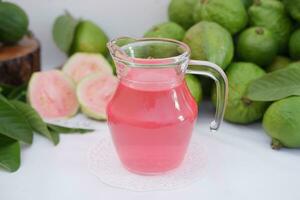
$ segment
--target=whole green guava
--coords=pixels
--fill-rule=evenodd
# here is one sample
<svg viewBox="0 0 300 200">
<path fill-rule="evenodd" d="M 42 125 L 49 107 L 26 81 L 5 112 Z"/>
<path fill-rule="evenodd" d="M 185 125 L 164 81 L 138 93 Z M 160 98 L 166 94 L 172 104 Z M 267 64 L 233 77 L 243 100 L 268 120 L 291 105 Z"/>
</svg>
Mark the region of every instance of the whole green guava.
<svg viewBox="0 0 300 200">
<path fill-rule="evenodd" d="M 284 6 L 282 2 L 275 0 L 255 0 L 248 10 L 249 18 L 250 25 L 255 26 L 259 26 L 264 27 L 273 32 L 275 38 L 278 43 L 280 53 L 284 53 L 287 49 L 289 39 L 292 28 L 292 23 L 287 14 Z"/>
<path fill-rule="evenodd" d="M 282 147 L 282 146 L 290 148 L 296 148 L 300 147 L 300 96 L 293 96 L 295 97 L 290 97 L 274 102 L 267 110 L 264 115 L 263 120 L 263 125 L 264 129 L 268 135 L 272 137 L 272 149 L 278 149 Z"/>
<path fill-rule="evenodd" d="M 199 104 L 201 102 L 202 98 L 202 89 L 200 81 L 195 75 L 189 74 L 187 75 L 185 75 L 185 80 L 187 85 L 189 89 L 189 90 L 197 103 Z"/>
<path fill-rule="evenodd" d="M 187 44 L 188 44 L 191 49 L 191 58 L 193 59 L 210 61 L 218 65 L 222 68 L 225 69 L 232 60 L 234 53 L 234 47 L 232 38 L 229 32 L 224 28 L 218 24 L 214 22 L 203 21 L 198 23 L 193 26 L 187 31 L 183 40 Z"/>
<path fill-rule="evenodd" d="M 252 27 L 245 30 L 239 35 L 237 43 L 237 54 L 240 59 L 247 62 L 252 62 L 260 66 L 266 66 L 270 64 L 273 60 L 277 54 L 278 50 L 278 46 L 276 41 L 272 32 L 271 33 L 268 29 L 261 27 Z"/>
<path fill-rule="evenodd" d="M 20 40 L 21 40 L 23 36 L 27 33 L 28 33 L 29 20 L 27 15 L 25 11 L 19 6 L 13 3 L 7 2 L 1 2 L 0 0 L 0 43 L 4 43 L 11 44 L 15 43 Z"/>
<path fill-rule="evenodd" d="M 296 20 L 299 22 L 300 22 L 300 1 L 298 0 L 283 0 L 283 2 L 290 15 Z"/>
<path fill-rule="evenodd" d="M 300 58 L 300 29 L 297 29 L 297 30 L 293 32 L 290 38 L 289 45 L 289 53 L 292 59 L 299 60 Z"/>
<path fill-rule="evenodd" d="M 265 71 L 258 66 L 252 63 L 241 62 L 237 62 L 231 64 L 226 71 L 227 76 L 229 85 L 228 100 L 226 109 L 224 117 L 225 120 L 230 122 L 242 124 L 247 124 L 258 120 L 262 117 L 267 105 L 267 102 L 261 102 L 253 101 L 245 97 L 246 90 L 249 84 L 256 79 L 260 78 L 261 76 L 265 75 Z M 215 104 L 216 101 L 216 92 L 214 87 L 212 95 L 212 99 Z"/>
<path fill-rule="evenodd" d="M 144 34 L 144 37 L 151 37 L 168 38 L 173 39 L 181 41 L 183 39 L 185 32 L 185 31 L 181 26 L 174 22 L 164 22 L 166 23 L 161 23 L 154 26 Z"/>
<path fill-rule="evenodd" d="M 191 27 L 195 23 L 193 17 L 193 10 L 198 0 L 172 0 L 169 5 L 168 10 L 168 14 L 170 21 L 176 22 L 184 28 L 187 29 Z"/>
<path fill-rule="evenodd" d="M 238 32 L 244 28 L 247 24 L 248 18 L 246 10 L 241 0 L 199 0 L 194 10 L 194 18 L 195 22 L 203 21 L 204 20 L 209 21 L 213 21 L 221 25 L 225 28 L 232 34 L 234 34 Z"/>
<path fill-rule="evenodd" d="M 100 53 L 106 55 L 108 51 L 106 45 L 108 41 L 108 37 L 106 35 L 102 30 L 102 29 L 92 22 L 87 20 L 80 21 L 76 28 L 74 37 L 70 51 L 70 54 L 73 54 L 77 52 L 81 52 Z"/>
<path fill-rule="evenodd" d="M 282 69 L 288 66 L 290 63 L 291 62 L 289 58 L 282 56 L 276 56 L 273 60 L 272 62 L 266 69 L 267 72 L 272 72 L 277 70 Z"/>
</svg>

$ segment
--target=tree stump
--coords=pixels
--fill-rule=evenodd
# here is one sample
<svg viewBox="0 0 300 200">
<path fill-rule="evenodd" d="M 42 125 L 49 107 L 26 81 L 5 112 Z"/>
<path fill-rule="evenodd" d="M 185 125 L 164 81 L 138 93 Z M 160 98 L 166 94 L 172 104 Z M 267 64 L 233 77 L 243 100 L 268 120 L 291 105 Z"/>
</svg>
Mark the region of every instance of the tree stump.
<svg viewBox="0 0 300 200">
<path fill-rule="evenodd" d="M 41 63 L 40 58 L 40 45 L 38 40 L 32 35 L 27 35 L 16 44 L 12 45 L 0 45 L 0 83 L 3 83 L 11 85 L 20 85 L 29 81 L 31 74 L 36 71 L 39 71 Z"/>
</svg>

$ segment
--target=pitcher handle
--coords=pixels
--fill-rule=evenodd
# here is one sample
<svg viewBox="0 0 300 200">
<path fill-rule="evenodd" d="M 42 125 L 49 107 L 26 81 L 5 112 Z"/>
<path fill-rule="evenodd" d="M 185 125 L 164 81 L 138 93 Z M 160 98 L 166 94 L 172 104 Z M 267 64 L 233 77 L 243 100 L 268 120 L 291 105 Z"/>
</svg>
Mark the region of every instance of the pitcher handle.
<svg viewBox="0 0 300 200">
<path fill-rule="evenodd" d="M 217 96 L 216 107 L 215 119 L 210 123 L 210 130 L 213 131 L 217 131 L 219 128 L 223 119 L 223 118 L 225 111 L 227 102 L 228 90 L 228 82 L 227 77 L 223 70 L 217 65 L 213 63 L 206 61 L 190 60 L 189 62 L 189 66 L 186 72 L 186 73 L 199 75 L 203 75 L 211 78 L 215 81 L 216 87 Z"/>
</svg>

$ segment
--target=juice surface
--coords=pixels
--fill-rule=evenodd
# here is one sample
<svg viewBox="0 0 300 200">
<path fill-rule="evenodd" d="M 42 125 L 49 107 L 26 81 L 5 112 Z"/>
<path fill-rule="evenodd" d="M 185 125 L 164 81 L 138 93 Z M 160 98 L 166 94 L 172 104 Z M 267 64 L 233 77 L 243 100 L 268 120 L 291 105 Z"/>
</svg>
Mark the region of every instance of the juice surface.
<svg viewBox="0 0 300 200">
<path fill-rule="evenodd" d="M 180 164 L 184 157 L 191 135 L 197 115 L 197 105 L 190 93 L 184 81 L 180 81 L 178 85 L 173 85 L 158 87 L 156 83 L 152 85 L 151 83 L 142 86 L 139 84 L 131 84 L 121 81 L 114 96 L 108 105 L 107 110 L 109 125 L 117 152 L 124 166 L 129 170 L 137 173 L 146 174 L 153 174 L 165 172 L 175 168 Z M 147 80 L 146 76 L 143 80 Z"/>
</svg>

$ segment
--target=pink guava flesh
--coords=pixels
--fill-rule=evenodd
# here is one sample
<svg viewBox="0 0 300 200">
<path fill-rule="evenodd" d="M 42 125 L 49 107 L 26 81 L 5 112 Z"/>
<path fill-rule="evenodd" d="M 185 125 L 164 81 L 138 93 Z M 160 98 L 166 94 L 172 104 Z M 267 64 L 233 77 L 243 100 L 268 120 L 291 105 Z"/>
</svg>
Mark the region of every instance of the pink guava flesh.
<svg viewBox="0 0 300 200">
<path fill-rule="evenodd" d="M 112 97 L 114 93 L 118 83 L 118 79 L 115 76 L 111 75 L 94 74 L 94 75 L 88 77 L 82 81 L 78 87 L 77 96 L 78 94 L 79 101 L 83 109 L 88 116 L 101 119 L 101 118 L 105 119 L 106 117 L 106 107 L 108 103 Z"/>
<path fill-rule="evenodd" d="M 49 119 L 64 118 L 69 117 L 73 115 L 77 112 L 79 105 L 77 100 L 75 91 L 74 86 L 71 80 L 65 75 L 61 71 L 55 70 L 40 72 L 35 72 L 30 81 L 29 86 L 29 100 L 32 107 L 44 118 Z"/>
<path fill-rule="evenodd" d="M 96 72 L 100 72 L 103 74 L 112 74 L 112 70 L 110 65 L 103 56 L 98 54 L 80 53 L 76 53 L 71 57 L 63 68 L 64 73 L 65 73 L 71 77 L 75 82 L 79 82 L 81 80 L 85 77 Z"/>
</svg>

